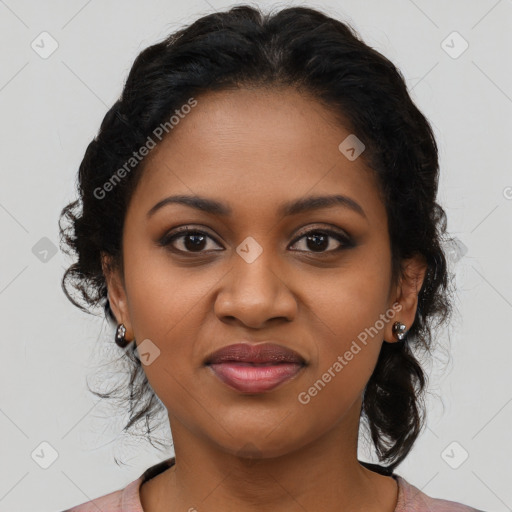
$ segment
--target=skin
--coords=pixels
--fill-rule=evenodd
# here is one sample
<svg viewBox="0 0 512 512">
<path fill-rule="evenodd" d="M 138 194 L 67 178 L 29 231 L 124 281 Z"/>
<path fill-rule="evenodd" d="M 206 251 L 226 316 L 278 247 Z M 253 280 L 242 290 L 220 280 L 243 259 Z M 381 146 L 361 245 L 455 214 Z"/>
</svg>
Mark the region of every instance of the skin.
<svg viewBox="0 0 512 512">
<path fill-rule="evenodd" d="M 177 464 L 140 487 L 141 501 L 145 512 L 195 509 L 201 511 L 340 511 L 393 512 L 397 502 L 396 480 L 365 469 L 357 460 L 358 431 L 363 392 L 375 366 L 383 341 L 396 342 L 391 325 L 398 320 L 411 327 L 427 265 L 420 256 L 404 261 L 405 277 L 395 284 L 391 279 L 391 254 L 386 212 L 376 181 L 361 157 L 350 162 L 337 147 L 351 132 L 311 97 L 289 89 L 245 89 L 201 94 L 198 104 L 148 156 L 144 172 L 127 210 L 123 235 L 124 278 L 119 271 L 105 269 L 111 305 L 118 321 L 127 326 L 126 338 L 139 344 L 148 338 L 160 351 L 159 357 L 143 368 L 151 385 L 168 410 Z M 296 350 L 309 363 L 299 374 L 270 392 L 248 395 L 226 387 L 202 362 L 212 351 L 242 340 L 272 341 Z M 308 390 L 360 334 L 397 302 L 402 308 L 362 349 L 308 404 L 299 403 L 298 394 Z M 283 217 L 276 215 L 281 203 L 313 195 L 327 195 L 346 194 L 362 206 L 366 217 L 340 205 Z M 158 210 L 148 219 L 146 213 L 159 201 L 176 193 L 205 196 L 227 203 L 234 212 L 226 218 L 174 203 Z M 168 247 L 157 246 L 159 239 L 182 224 L 209 234 L 197 251 L 189 236 L 178 238 Z M 319 250 L 303 233 L 328 228 L 347 233 L 356 245 L 348 248 L 331 236 Z M 248 236 L 253 237 L 264 251 L 250 264 L 235 251 Z M 181 255 L 171 252 L 172 247 L 190 252 Z"/>
</svg>

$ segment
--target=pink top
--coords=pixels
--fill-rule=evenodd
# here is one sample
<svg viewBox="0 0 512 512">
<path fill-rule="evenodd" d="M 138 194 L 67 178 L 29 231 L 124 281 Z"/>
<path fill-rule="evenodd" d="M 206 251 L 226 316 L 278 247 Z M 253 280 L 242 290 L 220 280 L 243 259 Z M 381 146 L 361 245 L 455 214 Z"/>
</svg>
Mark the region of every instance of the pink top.
<svg viewBox="0 0 512 512">
<path fill-rule="evenodd" d="M 139 490 L 141 484 L 169 467 L 174 463 L 174 457 L 148 469 L 145 473 L 122 489 L 110 493 L 91 501 L 83 503 L 63 512 L 96 512 L 100 510 L 106 512 L 144 512 L 141 504 Z M 390 474 L 398 482 L 398 500 L 394 512 L 484 512 L 460 503 L 442 499 L 431 498 L 397 474 Z M 153 470 L 158 466 L 157 473 Z"/>
</svg>

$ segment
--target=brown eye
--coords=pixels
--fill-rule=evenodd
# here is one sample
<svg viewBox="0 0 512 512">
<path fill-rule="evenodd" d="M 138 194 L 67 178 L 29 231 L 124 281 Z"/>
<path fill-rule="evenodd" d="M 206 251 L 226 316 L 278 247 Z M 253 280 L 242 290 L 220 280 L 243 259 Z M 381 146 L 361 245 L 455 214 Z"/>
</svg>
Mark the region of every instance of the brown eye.
<svg viewBox="0 0 512 512">
<path fill-rule="evenodd" d="M 302 252 L 327 253 L 339 251 L 347 247 L 352 247 L 353 244 L 349 237 L 341 233 L 330 230 L 313 229 L 305 233 L 294 241 L 294 245 L 300 240 L 304 239 L 306 248 L 305 250 L 300 249 L 299 251 Z M 338 241 L 338 247 L 335 243 L 333 249 L 331 239 Z"/>
<path fill-rule="evenodd" d="M 200 254 L 224 250 L 216 240 L 206 232 L 198 229 L 192 229 L 187 226 L 175 230 L 165 235 L 159 242 L 160 246 L 167 247 L 172 251 L 176 253 L 187 254 Z M 334 253 L 349 247 L 354 247 L 354 244 L 348 235 L 343 233 L 327 229 L 320 229 L 316 228 L 305 232 L 294 240 L 292 247 L 304 239 L 304 249 L 294 249 L 300 252 L 304 252 L 315 253 L 319 255 L 325 254 Z M 221 247 L 217 250 L 215 247 Z"/>
<path fill-rule="evenodd" d="M 213 249 L 208 249 L 208 240 L 213 240 L 218 247 L 217 243 L 208 233 L 198 230 L 194 230 L 187 228 L 182 228 L 166 235 L 159 241 L 159 245 L 169 247 L 176 252 L 189 253 L 197 253 L 208 252 Z M 181 247 L 176 246 L 178 240 Z"/>
</svg>

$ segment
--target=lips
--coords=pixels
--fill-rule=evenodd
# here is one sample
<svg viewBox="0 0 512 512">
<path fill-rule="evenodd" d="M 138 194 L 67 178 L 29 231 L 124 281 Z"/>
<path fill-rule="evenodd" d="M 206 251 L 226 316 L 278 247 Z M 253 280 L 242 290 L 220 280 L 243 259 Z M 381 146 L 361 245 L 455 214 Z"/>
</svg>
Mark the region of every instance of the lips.
<svg viewBox="0 0 512 512">
<path fill-rule="evenodd" d="M 205 365 L 210 368 L 214 375 L 231 388 L 244 393 L 258 393 L 270 391 L 299 373 L 306 364 L 304 358 L 294 351 L 284 346 L 271 343 L 264 343 L 255 345 L 247 343 L 239 343 L 219 349 L 206 358 Z"/>
<path fill-rule="evenodd" d="M 304 364 L 305 360 L 296 352 L 283 346 L 271 343 L 265 343 L 254 345 L 247 343 L 238 343 L 221 348 L 210 355 L 206 360 L 205 364 L 215 364 L 227 362 L 241 362 L 259 364 L 266 364 L 291 363 Z"/>
</svg>

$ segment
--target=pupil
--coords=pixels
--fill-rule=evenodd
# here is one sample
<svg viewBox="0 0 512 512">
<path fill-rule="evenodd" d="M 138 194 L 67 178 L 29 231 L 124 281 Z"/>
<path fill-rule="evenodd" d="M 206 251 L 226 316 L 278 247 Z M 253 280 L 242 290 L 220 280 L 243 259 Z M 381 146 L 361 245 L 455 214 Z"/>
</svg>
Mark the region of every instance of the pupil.
<svg viewBox="0 0 512 512">
<path fill-rule="evenodd" d="M 204 244 L 204 235 L 188 235 L 185 239 L 185 245 L 187 249 L 187 250 L 194 249 L 201 249 L 204 247 L 200 244 Z M 193 244 L 189 244 L 186 242 L 192 239 L 195 239 L 195 242 Z"/>
<path fill-rule="evenodd" d="M 325 249 L 327 246 L 325 242 L 326 242 L 327 238 L 325 235 L 319 234 L 321 235 L 309 235 L 307 238 L 308 242 L 315 240 L 315 244 L 313 248 L 319 249 Z M 323 243 L 318 243 L 318 242 L 319 237 L 323 239 Z"/>
<path fill-rule="evenodd" d="M 322 234 L 317 234 L 313 235 L 307 235 L 308 246 L 314 250 L 325 250 L 327 246 L 326 242 L 328 237 Z M 197 234 L 195 235 L 188 235 L 185 240 L 185 245 L 187 250 L 202 249 L 203 247 L 205 236 Z M 191 241 L 189 240 L 194 240 L 193 243 L 186 243 Z M 311 241 L 313 245 L 308 245 Z"/>
</svg>

